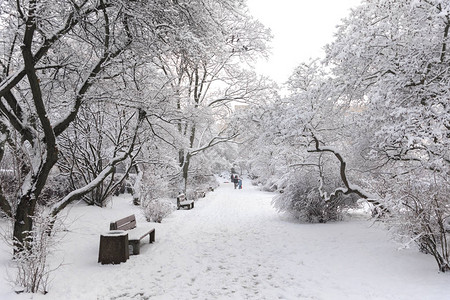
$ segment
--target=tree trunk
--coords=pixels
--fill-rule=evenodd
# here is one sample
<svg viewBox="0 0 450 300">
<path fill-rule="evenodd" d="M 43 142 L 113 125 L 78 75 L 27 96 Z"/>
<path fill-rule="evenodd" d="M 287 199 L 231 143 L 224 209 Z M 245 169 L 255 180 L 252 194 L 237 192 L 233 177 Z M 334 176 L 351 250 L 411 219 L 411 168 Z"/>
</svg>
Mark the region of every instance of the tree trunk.
<svg viewBox="0 0 450 300">
<path fill-rule="evenodd" d="M 183 177 L 183 192 L 186 194 L 188 182 L 188 177 L 189 167 L 190 163 L 191 155 L 188 153 L 185 158 L 184 161 L 182 173 Z"/>
<path fill-rule="evenodd" d="M 20 198 L 19 203 L 15 215 L 14 228 L 13 233 L 15 249 L 14 247 L 14 253 L 20 252 L 24 247 L 28 247 L 27 243 L 29 243 L 32 236 L 30 235 L 33 228 L 33 218 L 35 210 L 36 204 L 36 199 L 30 190 L 24 195 Z"/>
</svg>

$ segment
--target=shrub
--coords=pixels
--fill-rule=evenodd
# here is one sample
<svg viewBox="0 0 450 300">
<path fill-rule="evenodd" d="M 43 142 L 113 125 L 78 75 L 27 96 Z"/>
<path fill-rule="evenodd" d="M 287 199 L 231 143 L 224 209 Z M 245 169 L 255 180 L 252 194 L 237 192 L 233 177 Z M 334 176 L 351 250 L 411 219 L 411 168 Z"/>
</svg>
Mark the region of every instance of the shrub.
<svg viewBox="0 0 450 300">
<path fill-rule="evenodd" d="M 211 175 L 198 175 L 198 174 L 194 176 L 190 182 L 190 184 L 192 188 L 190 188 L 186 191 L 186 195 L 187 199 L 193 200 L 205 197 L 206 193 L 207 192 L 213 190 L 219 186 L 218 182 L 215 176 Z"/>
<path fill-rule="evenodd" d="M 321 196 L 318 187 L 315 187 L 312 181 L 308 179 L 295 176 L 294 178 L 290 178 L 289 182 L 280 194 L 273 199 L 272 203 L 279 212 L 285 212 L 290 214 L 300 221 L 311 223 L 324 223 L 330 221 L 342 220 L 343 216 L 343 211 L 348 208 L 353 207 L 357 200 L 350 196 L 346 196 L 341 193 L 327 199 Z"/>
<path fill-rule="evenodd" d="M 327 214 L 327 207 L 325 201 L 321 198 L 317 189 L 315 188 L 302 187 L 298 186 L 297 187 L 289 186 L 284 193 L 280 194 L 273 199 L 273 204 L 279 212 L 287 212 L 299 220 L 310 223 L 323 223 L 328 221 Z"/>
<path fill-rule="evenodd" d="M 39 200 L 39 205 L 47 205 L 51 204 L 54 200 L 60 199 L 67 195 L 71 191 L 70 186 L 70 180 L 66 177 L 58 174 L 50 176 L 49 177 L 45 186 L 40 195 Z"/>
<path fill-rule="evenodd" d="M 396 194 L 397 198 L 393 200 L 393 209 L 396 213 L 391 215 L 388 219 L 391 231 L 397 239 L 402 242 L 407 246 L 411 243 L 415 243 L 421 252 L 432 255 L 435 259 L 439 269 L 442 273 L 450 271 L 450 202 L 448 196 L 450 192 L 448 184 L 444 181 L 439 182 L 436 178 L 434 182 L 427 182 L 427 180 L 409 182 L 403 184 Z"/>
<path fill-rule="evenodd" d="M 157 199 L 145 198 L 142 204 L 143 211 L 145 217 L 148 222 L 154 222 L 161 223 L 162 220 L 169 215 L 176 209 L 176 205 L 168 199 Z"/>
<path fill-rule="evenodd" d="M 15 279 L 9 279 L 15 284 L 17 293 L 23 292 L 32 293 L 42 292 L 45 295 L 48 291 L 49 278 L 51 273 L 55 269 L 50 269 L 48 258 L 55 243 L 54 239 L 55 233 L 61 231 L 49 216 L 43 217 L 41 213 L 34 217 L 35 228 L 21 245 L 16 241 L 14 245 L 14 265 L 17 270 Z M 53 227 L 50 234 L 49 227 Z"/>
</svg>

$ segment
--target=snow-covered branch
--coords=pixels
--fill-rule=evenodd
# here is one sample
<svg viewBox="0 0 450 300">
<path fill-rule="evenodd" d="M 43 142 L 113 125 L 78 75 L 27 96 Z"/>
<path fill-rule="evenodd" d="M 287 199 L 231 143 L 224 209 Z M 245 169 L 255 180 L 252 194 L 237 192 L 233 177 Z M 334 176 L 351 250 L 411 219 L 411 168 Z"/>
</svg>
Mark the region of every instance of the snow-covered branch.
<svg viewBox="0 0 450 300">
<path fill-rule="evenodd" d="M 334 148 L 330 147 L 321 146 L 318 138 L 311 132 L 315 148 L 307 150 L 309 152 L 317 152 L 321 153 L 326 152 L 333 154 L 338 160 L 340 164 L 340 177 L 344 184 L 345 188 L 336 188 L 334 192 L 330 194 L 327 200 L 331 200 L 335 197 L 342 193 L 343 194 L 348 195 L 353 193 L 356 194 L 363 199 L 385 212 L 388 210 L 379 202 L 377 197 L 365 191 L 360 187 L 354 184 L 350 183 L 347 177 L 346 166 L 346 162 L 343 158 L 341 154 Z"/>
<path fill-rule="evenodd" d="M 88 184 L 78 189 L 73 191 L 66 196 L 62 199 L 51 206 L 50 211 L 51 216 L 55 216 L 71 202 L 80 198 L 84 195 L 88 193 L 103 182 L 107 177 L 109 175 L 114 171 L 116 165 L 120 162 L 125 160 L 129 155 L 128 151 L 112 159 L 105 169 L 93 180 Z"/>
<path fill-rule="evenodd" d="M 211 139 L 207 144 L 196 149 L 190 152 L 190 155 L 193 156 L 209 148 L 213 147 L 218 144 L 228 142 L 236 138 L 239 134 L 240 133 L 235 133 L 231 135 L 226 137 L 222 137 L 218 136 Z"/>
<path fill-rule="evenodd" d="M 127 151 L 122 152 L 115 157 L 111 159 L 107 166 L 89 183 L 86 185 L 69 193 L 69 194 L 62 199 L 51 206 L 50 211 L 51 216 L 55 216 L 70 203 L 88 193 L 98 186 L 111 174 L 115 171 L 115 167 L 121 162 L 132 156 L 135 151 L 136 142 L 138 135 L 138 131 L 142 123 L 145 118 L 145 114 L 143 111 L 139 111 L 138 117 L 138 121 L 135 128 L 134 134 Z M 140 147 L 137 151 L 135 152 L 140 152 Z"/>
</svg>

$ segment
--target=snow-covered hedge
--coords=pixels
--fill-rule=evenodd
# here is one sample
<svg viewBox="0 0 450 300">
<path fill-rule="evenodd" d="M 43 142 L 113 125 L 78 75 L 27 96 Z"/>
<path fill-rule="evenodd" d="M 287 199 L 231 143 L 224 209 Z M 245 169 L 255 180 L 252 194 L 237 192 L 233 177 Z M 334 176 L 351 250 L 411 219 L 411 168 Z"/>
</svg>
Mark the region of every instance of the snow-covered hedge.
<svg viewBox="0 0 450 300">
<path fill-rule="evenodd" d="M 278 211 L 288 213 L 300 221 L 311 223 L 324 223 L 330 221 L 335 221 L 343 219 L 343 213 L 348 208 L 352 208 L 356 203 L 357 198 L 343 195 L 334 195 L 331 199 L 325 198 L 320 194 L 317 184 L 307 177 L 297 175 L 290 178 L 286 187 L 282 190 L 283 192 L 278 195 L 273 199 L 272 203 Z"/>
<path fill-rule="evenodd" d="M 161 223 L 163 219 L 172 213 L 176 209 L 176 205 L 169 199 L 155 199 L 145 198 L 142 206 L 145 217 L 147 221 Z"/>
<path fill-rule="evenodd" d="M 416 244 L 422 252 L 433 255 L 441 272 L 445 272 L 450 271 L 450 202 L 448 196 L 450 192 L 450 188 L 446 182 L 442 180 L 439 176 L 435 176 L 431 181 L 427 176 L 421 181 L 412 181 L 397 187 L 388 196 L 392 205 L 391 210 L 397 212 L 394 214 L 390 214 L 387 220 L 391 231 L 396 239 L 403 243 L 407 248 L 411 244 Z"/>
<path fill-rule="evenodd" d="M 14 252 L 14 256 L 15 278 L 11 277 L 8 279 L 15 287 L 16 293 L 35 293 L 39 292 L 47 294 L 50 281 L 50 274 L 60 266 L 51 269 L 49 264 L 48 259 L 57 244 L 55 237 L 61 230 L 61 224 L 55 219 L 44 214 L 41 208 L 33 219 L 35 226 L 33 230 L 23 243 L 16 240 L 12 245 Z M 51 226 L 51 232 L 48 231 Z"/>
<path fill-rule="evenodd" d="M 286 212 L 298 219 L 305 222 L 314 223 L 323 223 L 329 220 L 329 215 L 335 215 L 329 213 L 325 201 L 321 198 L 317 188 L 309 187 L 299 184 L 297 185 L 290 185 L 284 193 L 280 194 L 274 198 L 273 203 L 274 207 L 280 212 Z"/>
</svg>

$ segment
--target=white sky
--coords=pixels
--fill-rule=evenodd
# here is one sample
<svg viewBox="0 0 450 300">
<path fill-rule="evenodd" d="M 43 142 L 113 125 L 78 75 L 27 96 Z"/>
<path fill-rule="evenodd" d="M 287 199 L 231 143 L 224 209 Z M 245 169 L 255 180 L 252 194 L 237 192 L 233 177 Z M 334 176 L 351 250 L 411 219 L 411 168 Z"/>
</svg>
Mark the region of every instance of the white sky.
<svg viewBox="0 0 450 300">
<path fill-rule="evenodd" d="M 285 82 L 299 63 L 307 61 L 311 58 L 323 57 L 324 53 L 323 48 L 325 45 L 333 40 L 333 35 L 341 19 L 348 16 L 351 7 L 357 6 L 362 0 L 248 0 L 248 4 L 251 14 L 266 26 L 270 28 L 274 37 L 270 46 L 272 54 L 268 61 L 259 61 L 256 67 L 257 72 L 269 76 L 280 84 Z"/>
</svg>

